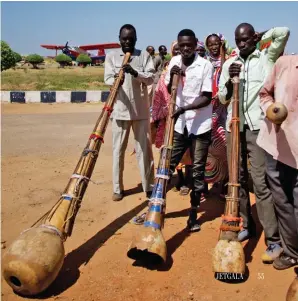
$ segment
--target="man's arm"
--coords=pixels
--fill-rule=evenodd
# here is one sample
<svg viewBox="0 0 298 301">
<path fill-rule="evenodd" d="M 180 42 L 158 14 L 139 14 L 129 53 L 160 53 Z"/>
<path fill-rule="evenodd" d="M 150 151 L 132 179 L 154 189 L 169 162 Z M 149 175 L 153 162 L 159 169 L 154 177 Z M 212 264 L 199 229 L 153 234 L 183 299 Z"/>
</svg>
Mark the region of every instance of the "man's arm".
<svg viewBox="0 0 298 301">
<path fill-rule="evenodd" d="M 230 78 L 229 74 L 227 61 L 223 64 L 222 71 L 220 77 L 218 95 L 219 99 L 222 104 L 227 105 L 229 104 L 233 93 L 233 85 Z"/>
<path fill-rule="evenodd" d="M 154 83 L 154 77 L 155 71 L 153 61 L 150 55 L 146 52 L 147 53 L 143 53 L 144 67 L 144 71 L 142 72 L 137 71 L 137 76 L 135 76 L 135 79 L 148 86 Z"/>
<path fill-rule="evenodd" d="M 175 114 L 180 108 L 181 112 L 179 115 L 184 113 L 185 111 L 192 110 L 200 109 L 200 108 L 208 106 L 211 102 L 212 98 L 212 92 L 208 92 L 202 91 L 204 92 L 201 92 L 200 96 L 196 98 L 195 99 L 192 104 L 187 105 L 183 107 L 178 108 Z"/>
<path fill-rule="evenodd" d="M 195 99 L 192 104 L 187 105 L 183 107 L 178 108 L 172 116 L 174 118 L 178 118 L 179 115 L 184 113 L 186 111 L 199 109 L 207 106 L 211 103 L 212 97 L 212 84 L 213 72 L 213 68 L 212 64 L 208 62 L 208 64 L 206 64 L 205 69 L 203 75 L 203 82 L 200 95 L 196 98 Z"/>
<path fill-rule="evenodd" d="M 268 60 L 275 63 L 276 61 L 283 52 L 284 50 L 290 34 L 290 32 L 289 28 L 285 27 L 275 27 L 264 34 L 262 39 L 272 39 L 272 41 L 268 49 Z"/>
<path fill-rule="evenodd" d="M 116 73 L 112 60 L 111 52 L 106 55 L 105 63 L 104 74 L 104 81 L 106 85 L 108 85 L 112 86 L 114 82 Z"/>
<path fill-rule="evenodd" d="M 154 64 L 155 71 L 157 72 L 158 68 L 159 67 L 161 63 L 161 58 L 159 54 L 158 56 L 156 56 L 153 62 Z"/>
<path fill-rule="evenodd" d="M 266 116 L 266 112 L 268 108 L 271 104 L 275 102 L 274 95 L 274 90 L 275 82 L 278 66 L 278 60 L 277 62 L 274 66 L 271 72 L 259 93 L 260 99 L 260 106 L 263 111 L 265 114 Z"/>
</svg>

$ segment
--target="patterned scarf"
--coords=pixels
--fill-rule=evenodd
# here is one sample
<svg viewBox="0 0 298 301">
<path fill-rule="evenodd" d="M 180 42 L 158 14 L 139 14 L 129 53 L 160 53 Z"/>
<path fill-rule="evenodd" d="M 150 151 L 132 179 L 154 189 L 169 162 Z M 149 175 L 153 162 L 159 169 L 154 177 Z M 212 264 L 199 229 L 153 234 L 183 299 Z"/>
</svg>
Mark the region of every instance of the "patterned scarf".
<svg viewBox="0 0 298 301">
<path fill-rule="evenodd" d="M 178 44 L 178 41 L 173 41 L 171 45 L 171 55 L 173 52 L 173 50 L 176 44 Z"/>
<path fill-rule="evenodd" d="M 213 83 L 213 97 L 215 96 L 218 91 L 219 80 L 220 78 L 221 58 L 220 54 L 218 57 L 214 57 L 209 50 L 207 46 L 207 42 L 208 38 L 212 35 L 217 35 L 221 41 L 225 43 L 226 51 L 227 49 L 227 54 L 230 54 L 232 51 L 227 42 L 227 41 L 224 36 L 220 33 L 214 34 L 216 33 L 212 33 L 207 36 L 205 40 L 205 47 L 207 51 L 207 58 L 212 64 L 214 68 Z"/>
<path fill-rule="evenodd" d="M 205 42 L 198 41 L 197 44 L 197 50 L 200 48 L 206 49 L 204 43 Z"/>
</svg>

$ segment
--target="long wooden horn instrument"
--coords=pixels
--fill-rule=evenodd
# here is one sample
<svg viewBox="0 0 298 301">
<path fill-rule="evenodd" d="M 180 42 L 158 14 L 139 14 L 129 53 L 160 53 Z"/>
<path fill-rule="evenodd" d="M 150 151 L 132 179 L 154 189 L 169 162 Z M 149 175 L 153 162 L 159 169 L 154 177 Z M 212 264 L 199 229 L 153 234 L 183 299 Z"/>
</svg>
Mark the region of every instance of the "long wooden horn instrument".
<svg viewBox="0 0 298 301">
<path fill-rule="evenodd" d="M 171 92 L 171 98 L 169 108 L 169 114 L 167 119 L 163 146 L 161 150 L 153 191 L 149 203 L 149 208 L 146 215 L 145 221 L 142 228 L 137 230 L 137 232 L 129 246 L 127 256 L 132 259 L 138 260 L 142 260 L 151 262 L 166 261 L 167 253 L 166 243 L 161 231 L 164 226 L 164 219 L 166 208 L 166 190 L 169 177 L 170 163 L 173 144 L 174 127 L 175 121 L 171 117 L 175 110 L 176 102 L 177 90 L 180 78 L 180 75 L 174 75 L 173 78 Z"/>
<path fill-rule="evenodd" d="M 245 270 L 245 257 L 242 245 L 238 240 L 238 233 L 240 230 L 239 203 L 239 155 L 240 151 L 239 108 L 239 85 L 240 81 L 238 76 L 232 79 L 233 83 L 232 117 L 231 126 L 231 140 L 232 150 L 230 154 L 230 165 L 228 189 L 228 194 L 226 198 L 226 202 L 224 214 L 222 217 L 222 223 L 220 229 L 220 233 L 219 240 L 213 252 L 213 271 L 216 273 L 229 273 L 244 274 Z"/>
<path fill-rule="evenodd" d="M 99 117 L 73 173 L 61 197 L 51 210 L 40 219 L 30 228 L 22 232 L 20 236 L 15 240 L 7 250 L 3 258 L 2 265 L 2 270 L 4 278 L 14 291 L 22 295 L 35 295 L 45 290 L 56 278 L 63 264 L 65 253 L 64 246 L 64 242 L 72 233 L 74 222 L 93 171 L 103 140 L 104 136 L 120 85 L 124 75 L 122 68 L 118 76 L 113 85 L 108 99 Z M 128 63 L 131 53 L 126 53 L 123 61 L 123 65 Z"/>
</svg>

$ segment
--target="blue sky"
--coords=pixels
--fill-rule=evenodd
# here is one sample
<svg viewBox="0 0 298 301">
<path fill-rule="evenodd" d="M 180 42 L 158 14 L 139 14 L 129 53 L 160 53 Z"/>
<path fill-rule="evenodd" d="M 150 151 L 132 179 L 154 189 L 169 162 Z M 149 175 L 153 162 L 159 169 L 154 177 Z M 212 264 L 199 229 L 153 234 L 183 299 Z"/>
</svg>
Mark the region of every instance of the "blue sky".
<svg viewBox="0 0 298 301">
<path fill-rule="evenodd" d="M 184 28 L 193 29 L 200 40 L 204 39 L 210 32 L 221 32 L 226 36 L 230 44 L 234 47 L 234 29 L 239 23 L 246 22 L 251 23 L 257 31 L 262 31 L 275 26 L 286 26 L 290 28 L 291 34 L 286 50 L 289 53 L 293 52 L 298 53 L 298 2 L 167 2 L 90 2 L 52 2 L 41 1 L 37 2 L 1 2 L 1 39 L 9 43 L 12 49 L 22 54 L 37 53 L 44 55 L 54 55 L 53 51 L 41 48 L 39 44 L 64 44 L 68 39 L 71 45 L 79 45 L 110 42 L 118 42 L 118 33 L 121 26 L 126 23 L 131 23 L 136 27 L 138 36 L 137 47 L 141 49 L 152 43 L 157 49 L 159 45 L 164 44 L 169 48 L 171 43 L 176 37 L 178 32 Z"/>
</svg>

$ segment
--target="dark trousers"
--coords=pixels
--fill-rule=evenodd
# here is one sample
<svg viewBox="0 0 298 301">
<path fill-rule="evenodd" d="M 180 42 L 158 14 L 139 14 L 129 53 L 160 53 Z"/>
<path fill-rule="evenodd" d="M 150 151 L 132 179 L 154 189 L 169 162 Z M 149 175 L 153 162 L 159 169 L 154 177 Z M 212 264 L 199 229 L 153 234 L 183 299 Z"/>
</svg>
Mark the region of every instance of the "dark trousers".
<svg viewBox="0 0 298 301">
<path fill-rule="evenodd" d="M 251 175 L 253 183 L 253 187 L 256 200 L 256 207 L 259 220 L 264 230 L 266 244 L 280 243 L 280 239 L 278 230 L 278 226 L 273 202 L 272 195 L 266 180 L 265 151 L 256 144 L 256 141 L 259 131 L 250 131 L 248 126 L 244 126 L 243 132 L 240 132 L 240 172 L 239 176 L 240 188 L 239 194 L 240 200 L 240 215 L 243 219 L 243 227 L 248 229 L 250 231 L 255 231 L 255 225 L 252 217 L 248 185 L 248 178 L 247 157 L 249 158 L 251 166 Z M 226 132 L 228 156 L 228 162 L 230 167 L 230 162 L 229 154 L 233 155 L 231 148 L 231 133 Z"/>
<path fill-rule="evenodd" d="M 172 155 L 170 165 L 170 174 L 172 175 L 187 149 L 190 148 L 190 153 L 193 164 L 192 170 L 193 186 L 191 194 L 191 206 L 199 207 L 200 203 L 201 193 L 203 193 L 205 188 L 204 177 L 206 162 L 207 161 L 208 149 L 211 142 L 211 130 L 205 133 L 198 135 L 188 135 L 186 127 L 183 134 L 174 131 L 173 146 Z"/>
<path fill-rule="evenodd" d="M 278 223 L 282 246 L 286 255 L 298 259 L 298 170 L 284 164 L 274 159 L 270 154 L 266 153 L 266 168 L 268 179 L 272 192 L 273 199 L 276 211 Z"/>
</svg>

